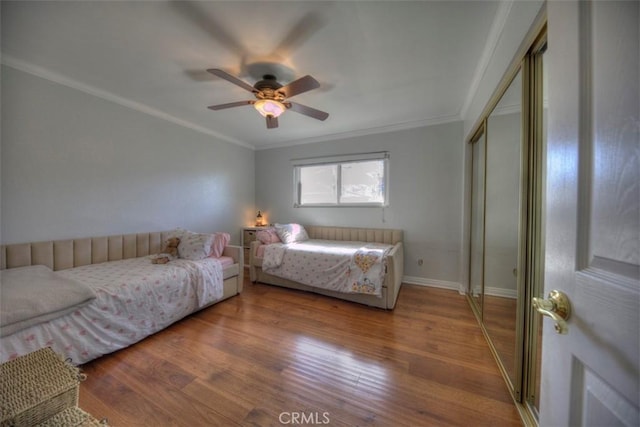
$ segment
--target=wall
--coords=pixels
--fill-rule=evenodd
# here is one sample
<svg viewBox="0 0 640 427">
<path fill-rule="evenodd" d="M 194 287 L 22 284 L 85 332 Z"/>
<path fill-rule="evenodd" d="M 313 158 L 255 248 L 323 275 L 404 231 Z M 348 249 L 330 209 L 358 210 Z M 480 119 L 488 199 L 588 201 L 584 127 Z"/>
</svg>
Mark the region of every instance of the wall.
<svg viewBox="0 0 640 427">
<path fill-rule="evenodd" d="M 467 109 L 463 112 L 464 128 L 464 137 L 469 137 L 474 125 L 481 117 L 483 110 L 489 102 L 493 94 L 497 91 L 502 79 L 527 35 L 532 25 L 545 5 L 545 1 L 537 0 L 518 1 L 511 1 L 511 5 L 500 34 L 490 57 L 487 67 L 483 73 L 476 91 Z"/>
<path fill-rule="evenodd" d="M 216 140 L 212 137 L 12 68 L 2 66 L 1 242 L 9 243 L 170 229 L 179 226 L 198 231 L 227 231 L 232 233 L 232 242 L 239 243 L 239 229 L 253 215 L 254 195 L 254 152 L 249 149 Z"/>
<path fill-rule="evenodd" d="M 299 222 L 304 224 L 389 228 L 404 229 L 405 279 L 410 282 L 452 287 L 458 289 L 461 227 L 462 177 L 463 152 L 460 142 L 463 138 L 461 122 L 451 123 L 340 140 L 256 151 L 256 206 L 264 212 L 269 222 Z M 390 154 L 390 205 L 386 208 L 345 207 L 321 208 L 293 208 L 293 174 L 291 159 L 371 152 L 387 150 Z M 418 266 L 417 259 L 424 259 L 423 266 Z"/>
</svg>

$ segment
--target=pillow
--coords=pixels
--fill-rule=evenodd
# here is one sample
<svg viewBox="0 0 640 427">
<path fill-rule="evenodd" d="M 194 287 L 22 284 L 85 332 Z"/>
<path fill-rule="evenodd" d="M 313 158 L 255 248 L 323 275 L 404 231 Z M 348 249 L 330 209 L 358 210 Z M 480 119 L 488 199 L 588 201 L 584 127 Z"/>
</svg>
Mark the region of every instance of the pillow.
<svg viewBox="0 0 640 427">
<path fill-rule="evenodd" d="M 214 238 L 211 247 L 211 257 L 217 258 L 221 257 L 225 247 L 229 244 L 230 240 L 230 234 L 228 233 L 218 232 L 213 234 Z"/>
<path fill-rule="evenodd" d="M 178 248 L 179 257 L 184 259 L 193 260 L 200 260 L 209 257 L 212 253 L 212 248 L 215 239 L 213 234 L 204 234 L 191 232 L 186 230 L 178 229 L 177 231 L 182 232 L 176 236 L 181 239 Z"/>
<path fill-rule="evenodd" d="M 281 241 L 275 229 L 273 228 L 269 228 L 257 231 L 256 235 L 256 239 L 259 240 L 263 244 L 279 243 Z"/>
<path fill-rule="evenodd" d="M 308 235 L 304 227 L 299 224 L 292 223 L 290 224 L 275 224 L 275 228 L 278 236 L 283 243 L 289 243 L 305 241 L 309 239 Z"/>
<path fill-rule="evenodd" d="M 190 232 L 182 228 L 178 227 L 176 229 L 168 233 L 164 242 L 165 245 L 170 238 L 176 237 L 181 239 L 182 241 L 183 235 L 183 234 L 187 233 L 191 233 Z"/>
<path fill-rule="evenodd" d="M 85 284 L 65 277 L 42 265 L 29 266 L 4 270 L 0 271 L 0 287 L 2 295 L 0 302 L 0 336 L 6 336 L 42 322 L 52 320 L 72 312 L 89 303 L 96 298 L 94 291 Z"/>
</svg>

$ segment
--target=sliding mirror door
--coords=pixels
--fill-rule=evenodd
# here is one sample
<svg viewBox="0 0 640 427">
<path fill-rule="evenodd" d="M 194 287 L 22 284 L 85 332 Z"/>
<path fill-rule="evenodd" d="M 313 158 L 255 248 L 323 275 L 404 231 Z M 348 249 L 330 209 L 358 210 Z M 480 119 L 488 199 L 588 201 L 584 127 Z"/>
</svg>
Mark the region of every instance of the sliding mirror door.
<svg viewBox="0 0 640 427">
<path fill-rule="evenodd" d="M 520 70 L 516 75 L 487 120 L 486 132 L 485 214 L 483 322 L 512 384 L 516 388 L 516 380 L 520 375 L 518 367 L 521 366 L 521 347 L 517 346 L 518 322 L 517 310 L 518 306 L 519 260 L 521 253 L 521 204 L 523 199 L 522 154 L 522 79 Z"/>
<path fill-rule="evenodd" d="M 546 34 L 543 28 L 520 63 L 515 64 L 513 70 L 497 90 L 470 139 L 470 184 L 469 299 L 503 375 L 522 414 L 526 414 L 527 423 L 535 424 L 539 404 L 541 331 L 540 316 L 530 307 L 531 296 L 542 296 L 543 250 L 544 156 L 546 125 L 546 78 L 544 58 L 546 47 Z"/>
<path fill-rule="evenodd" d="M 473 306 L 490 340 L 490 344 L 515 395 L 519 396 L 521 388 L 522 358 L 522 329 L 520 308 L 523 243 L 522 215 L 526 181 L 523 171 L 526 154 L 523 149 L 522 85 L 522 70 L 519 70 L 472 140 L 471 183 L 471 209 L 469 271 L 469 292 Z"/>
</svg>

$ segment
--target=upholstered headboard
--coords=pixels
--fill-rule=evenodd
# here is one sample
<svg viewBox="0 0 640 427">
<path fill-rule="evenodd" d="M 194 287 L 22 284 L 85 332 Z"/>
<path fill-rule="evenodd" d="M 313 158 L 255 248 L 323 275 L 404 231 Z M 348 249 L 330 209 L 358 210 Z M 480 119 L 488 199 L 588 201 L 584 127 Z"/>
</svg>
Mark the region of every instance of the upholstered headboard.
<svg viewBox="0 0 640 427">
<path fill-rule="evenodd" d="M 0 269 L 13 268 L 38 264 L 45 265 L 55 270 L 59 270 L 86 265 L 144 256 L 161 252 L 163 243 L 171 231 L 154 232 L 63 240 L 3 245 L 1 247 Z"/>
<path fill-rule="evenodd" d="M 305 226 L 306 231 L 311 239 L 319 239 L 345 241 L 374 242 L 394 245 L 403 241 L 403 231 L 396 229 L 359 228 L 347 227 L 318 226 Z"/>
</svg>

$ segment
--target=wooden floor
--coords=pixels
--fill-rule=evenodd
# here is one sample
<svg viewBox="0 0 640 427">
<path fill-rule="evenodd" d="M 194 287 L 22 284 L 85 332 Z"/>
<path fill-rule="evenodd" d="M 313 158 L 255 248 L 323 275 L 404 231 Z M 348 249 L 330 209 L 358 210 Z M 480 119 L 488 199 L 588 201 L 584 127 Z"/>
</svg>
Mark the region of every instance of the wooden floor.
<svg viewBox="0 0 640 427">
<path fill-rule="evenodd" d="M 408 285 L 402 287 L 396 309 L 390 312 L 307 293 L 247 282 L 243 294 L 204 310 L 133 346 L 86 364 L 83 368 L 89 378 L 81 385 L 80 406 L 98 418 L 106 417 L 112 426 L 248 426 L 313 425 L 346 426 L 513 426 L 522 424 L 499 371 L 465 298 L 453 291 Z"/>
</svg>

